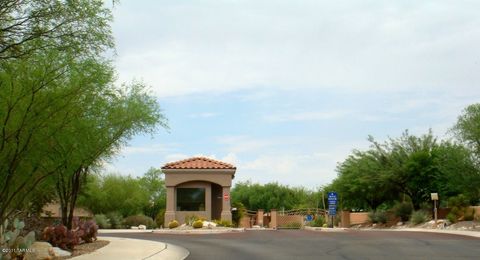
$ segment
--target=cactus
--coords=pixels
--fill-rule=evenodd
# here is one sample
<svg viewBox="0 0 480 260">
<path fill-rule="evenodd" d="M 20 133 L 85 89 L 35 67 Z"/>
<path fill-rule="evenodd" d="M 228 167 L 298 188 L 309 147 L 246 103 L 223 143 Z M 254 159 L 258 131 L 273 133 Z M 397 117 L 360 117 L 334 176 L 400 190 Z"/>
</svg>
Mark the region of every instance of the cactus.
<svg viewBox="0 0 480 260">
<path fill-rule="evenodd" d="M 26 223 L 15 218 L 13 224 L 12 230 L 8 230 L 9 221 L 7 219 L 0 227 L 0 248 L 7 249 L 10 250 L 3 250 L 0 253 L 0 259 L 15 259 L 17 258 L 22 259 L 27 250 L 35 241 L 35 233 L 32 231 L 25 236 L 20 235 Z"/>
</svg>

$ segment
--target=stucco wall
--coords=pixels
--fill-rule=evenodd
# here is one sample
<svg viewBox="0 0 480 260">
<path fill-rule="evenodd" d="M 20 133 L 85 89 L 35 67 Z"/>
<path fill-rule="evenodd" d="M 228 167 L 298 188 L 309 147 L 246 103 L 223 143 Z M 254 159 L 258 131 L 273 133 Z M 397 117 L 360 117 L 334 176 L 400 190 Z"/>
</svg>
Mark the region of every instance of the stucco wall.
<svg viewBox="0 0 480 260">
<path fill-rule="evenodd" d="M 350 225 L 363 224 L 369 222 L 368 213 L 366 212 L 362 212 L 360 213 L 350 213 Z"/>
</svg>

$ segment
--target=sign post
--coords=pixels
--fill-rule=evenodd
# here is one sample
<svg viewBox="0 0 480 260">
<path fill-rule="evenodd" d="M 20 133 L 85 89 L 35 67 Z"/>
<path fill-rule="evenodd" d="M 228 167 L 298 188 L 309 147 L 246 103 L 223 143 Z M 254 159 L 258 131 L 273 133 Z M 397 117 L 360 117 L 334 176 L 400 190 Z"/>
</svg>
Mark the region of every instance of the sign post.
<svg viewBox="0 0 480 260">
<path fill-rule="evenodd" d="M 336 214 L 337 200 L 337 193 L 335 192 L 328 192 L 328 203 L 329 209 L 328 213 L 331 218 L 331 228 L 333 228 L 334 224 L 334 218 Z"/>
<path fill-rule="evenodd" d="M 434 216 L 435 224 L 437 224 L 437 206 L 436 204 L 438 203 L 436 203 L 438 199 L 438 193 L 431 193 L 431 198 L 434 202 Z"/>
</svg>

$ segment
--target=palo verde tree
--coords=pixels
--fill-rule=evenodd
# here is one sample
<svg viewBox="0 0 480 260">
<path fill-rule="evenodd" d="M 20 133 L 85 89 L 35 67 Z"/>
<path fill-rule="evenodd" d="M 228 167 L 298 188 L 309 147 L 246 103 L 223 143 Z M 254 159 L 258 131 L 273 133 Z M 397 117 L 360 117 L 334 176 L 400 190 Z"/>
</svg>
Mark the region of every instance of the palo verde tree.
<svg viewBox="0 0 480 260">
<path fill-rule="evenodd" d="M 460 116 L 459 116 L 455 125 L 452 129 L 458 139 L 469 147 L 476 154 L 477 158 L 480 158 L 480 104 L 473 104 L 464 109 L 464 110 Z"/>
<path fill-rule="evenodd" d="M 111 64 L 100 54 L 113 46 L 109 22 L 111 18 L 110 11 L 104 8 L 100 0 L 42 1 L 7 1 L 0 2 L 0 174 L 0 221 L 29 206 L 29 202 L 38 197 L 38 187 L 43 191 L 56 189 L 62 206 L 63 223 L 71 227 L 71 217 L 82 178 L 103 160 L 111 156 L 134 135 L 154 130 L 157 124 L 165 126 L 165 121 L 154 98 L 147 94 L 142 84 L 135 83 L 118 87 L 114 86 L 114 72 Z"/>
<path fill-rule="evenodd" d="M 7 60 L 21 58 L 37 53 L 52 50 L 62 51 L 71 50 L 76 53 L 93 57 L 113 46 L 112 38 L 109 25 L 112 16 L 109 10 L 103 7 L 103 1 L 97 0 L 1 0 L 0 4 L 0 60 Z"/>
<path fill-rule="evenodd" d="M 365 152 L 355 151 L 343 162 L 337 165 L 337 171 L 338 175 L 329 188 L 338 192 L 341 199 L 340 203 L 343 208 L 347 208 L 359 210 L 362 209 L 375 209 L 382 204 L 397 199 L 398 195 L 398 189 L 386 178 L 385 171 L 385 167 L 386 159 L 383 154 L 372 149 Z"/>
</svg>

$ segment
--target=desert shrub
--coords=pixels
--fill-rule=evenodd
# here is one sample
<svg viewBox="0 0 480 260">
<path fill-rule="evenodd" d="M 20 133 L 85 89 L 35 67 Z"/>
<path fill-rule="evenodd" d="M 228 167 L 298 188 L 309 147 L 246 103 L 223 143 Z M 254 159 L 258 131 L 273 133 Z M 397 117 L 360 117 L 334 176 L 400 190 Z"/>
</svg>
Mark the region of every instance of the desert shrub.
<svg viewBox="0 0 480 260">
<path fill-rule="evenodd" d="M 469 208 L 469 201 L 467 197 L 462 194 L 452 197 L 448 198 L 448 203 L 451 208 L 449 215 L 451 215 L 449 219 L 453 224 L 459 220 L 464 220 L 468 221 L 474 219 L 474 210 Z"/>
<path fill-rule="evenodd" d="M 323 227 L 324 224 L 326 224 L 325 217 L 322 215 L 316 215 L 314 219 L 310 224 L 312 227 Z"/>
<path fill-rule="evenodd" d="M 427 222 L 429 218 L 427 212 L 422 210 L 418 210 L 413 212 L 410 219 L 412 223 L 416 225 Z"/>
<path fill-rule="evenodd" d="M 456 223 L 458 221 L 457 217 L 454 213 L 450 212 L 451 213 L 448 213 L 446 217 L 448 221 L 452 223 Z"/>
<path fill-rule="evenodd" d="M 232 204 L 232 208 L 236 208 L 236 210 L 232 211 L 232 220 L 234 225 L 238 227 L 240 224 L 241 219 L 242 219 L 245 214 L 245 206 L 240 202 L 233 202 Z"/>
<path fill-rule="evenodd" d="M 232 227 L 234 226 L 232 222 L 227 220 L 214 220 L 213 222 L 217 224 L 217 226 L 224 227 Z"/>
<path fill-rule="evenodd" d="M 200 220 L 205 221 L 205 219 L 206 218 L 202 217 L 192 214 L 193 215 L 186 215 L 184 220 L 187 225 L 192 226 L 195 221 Z"/>
<path fill-rule="evenodd" d="M 99 228 L 103 229 L 107 229 L 111 227 L 110 221 L 107 217 L 106 215 L 102 214 L 98 214 L 97 216 L 96 214 L 94 218 Z"/>
<path fill-rule="evenodd" d="M 55 226 L 50 226 L 45 228 L 43 232 L 43 239 L 51 244 L 56 247 L 59 247 L 66 250 L 67 249 L 73 250 L 75 246 L 79 244 L 80 239 L 75 231 L 69 230 L 63 225 L 57 225 Z"/>
<path fill-rule="evenodd" d="M 25 236 L 21 235 L 25 226 L 24 222 L 15 219 L 11 228 L 9 228 L 9 221 L 5 219 L 5 222 L 0 225 L 0 248 L 2 249 L 0 252 L 0 259 L 23 259 L 25 254 L 22 250 L 17 249 L 28 249 L 35 241 L 35 232 L 31 231 Z"/>
<path fill-rule="evenodd" d="M 106 216 L 109 220 L 111 227 L 111 228 L 116 229 L 124 228 L 124 223 L 123 225 L 124 220 L 123 216 L 118 212 L 117 211 L 113 211 L 106 214 Z"/>
<path fill-rule="evenodd" d="M 387 221 L 387 213 L 384 211 L 379 210 L 377 211 L 369 212 L 368 215 L 369 221 L 370 219 L 371 223 L 380 223 L 385 224 Z"/>
<path fill-rule="evenodd" d="M 395 205 L 393 209 L 394 211 L 395 216 L 400 217 L 403 222 L 404 222 L 408 221 L 412 213 L 413 209 L 412 205 L 411 203 L 403 202 Z"/>
<path fill-rule="evenodd" d="M 469 206 L 469 200 L 465 195 L 461 194 L 458 195 L 453 197 L 450 197 L 448 200 L 448 205 L 453 208 L 453 207 L 462 208 Z"/>
<path fill-rule="evenodd" d="M 158 213 L 155 218 L 155 222 L 157 227 L 163 227 L 164 225 L 165 209 L 160 209 Z"/>
<path fill-rule="evenodd" d="M 179 226 L 179 222 L 175 220 L 173 220 L 169 222 L 168 225 L 169 229 L 171 229 L 175 228 Z"/>
<path fill-rule="evenodd" d="M 193 228 L 198 229 L 198 228 L 202 228 L 203 226 L 203 221 L 199 219 L 199 220 L 194 221 L 192 224 Z"/>
<path fill-rule="evenodd" d="M 96 240 L 97 240 L 98 228 L 98 226 L 94 220 L 79 221 L 77 217 L 74 221 L 74 227 L 76 231 L 75 231 L 78 237 L 82 240 L 87 243 L 90 243 Z"/>
<path fill-rule="evenodd" d="M 141 214 L 137 214 L 139 215 L 128 216 L 130 217 L 125 218 L 124 223 L 127 226 L 135 226 L 144 225 L 149 229 L 151 229 L 155 227 L 155 223 L 152 218 L 149 217 Z"/>
</svg>

